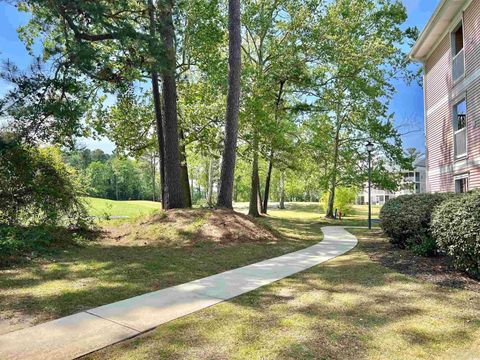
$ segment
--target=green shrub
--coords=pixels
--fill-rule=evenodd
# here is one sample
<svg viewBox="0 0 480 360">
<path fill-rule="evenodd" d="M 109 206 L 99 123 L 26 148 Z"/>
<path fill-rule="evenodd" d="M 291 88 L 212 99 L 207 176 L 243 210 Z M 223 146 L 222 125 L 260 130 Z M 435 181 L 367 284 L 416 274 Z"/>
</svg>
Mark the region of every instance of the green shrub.
<svg viewBox="0 0 480 360">
<path fill-rule="evenodd" d="M 475 277 L 480 279 L 480 192 L 476 191 L 448 200 L 443 203 L 435 210 L 432 221 L 432 232 L 440 248 L 446 252 L 451 257 L 456 268 L 466 272 Z"/>
<path fill-rule="evenodd" d="M 42 248 L 49 244 L 55 239 L 61 239 L 65 237 L 56 237 L 58 230 L 65 231 L 69 229 L 85 229 L 89 227 L 90 221 L 85 207 L 79 198 L 82 193 L 75 174 L 73 170 L 64 164 L 59 149 L 52 147 L 39 148 L 23 144 L 11 134 L 0 133 L 0 263 L 7 263 L 16 256 L 36 248 Z"/>
<path fill-rule="evenodd" d="M 30 226 L 41 225 L 52 226 L 85 227 L 88 217 L 87 212 L 79 197 L 82 193 L 74 171 L 64 164 L 59 148 L 52 147 L 39 148 L 21 144 L 12 134 L 2 134 L 0 138 L 0 224 L 15 226 Z"/>
<path fill-rule="evenodd" d="M 380 212 L 380 225 L 390 239 L 390 242 L 400 247 L 404 248 L 409 244 L 420 244 L 422 239 L 431 236 L 430 226 L 432 213 L 436 207 L 444 201 L 452 196 L 452 194 L 418 194 L 414 195 L 405 195 L 389 200 L 382 208 Z"/>
</svg>

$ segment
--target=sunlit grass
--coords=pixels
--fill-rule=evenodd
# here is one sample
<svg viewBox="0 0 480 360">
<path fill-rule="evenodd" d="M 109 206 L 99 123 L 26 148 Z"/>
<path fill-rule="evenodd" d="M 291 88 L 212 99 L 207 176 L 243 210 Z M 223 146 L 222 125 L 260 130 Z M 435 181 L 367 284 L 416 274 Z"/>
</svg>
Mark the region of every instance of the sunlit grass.
<svg viewBox="0 0 480 360">
<path fill-rule="evenodd" d="M 476 359 L 480 353 L 480 294 L 467 291 L 436 286 L 398 273 L 371 261 L 364 250 L 363 243 L 385 241 L 379 231 L 369 233 L 364 230 L 352 230 L 360 238 L 360 245 L 348 254 L 311 269 L 239 297 L 161 326 L 154 331 L 136 339 L 111 347 L 87 357 L 93 359 L 350 359 Z"/>
<path fill-rule="evenodd" d="M 292 230 L 283 234 L 277 241 L 244 241 L 220 245 L 198 235 L 197 230 L 207 221 L 200 211 L 198 216 L 185 220 L 181 228 L 179 222 L 163 221 L 147 224 L 143 220 L 126 224 L 112 220 L 102 223 L 120 235 L 127 231 L 119 243 L 114 236 L 106 241 L 85 241 L 80 244 L 64 244 L 60 247 L 52 249 L 43 256 L 9 269 L 0 270 L 0 318 L 23 319 L 28 318 L 28 324 L 37 323 L 67 315 L 90 308 L 167 287 L 179 284 L 307 247 L 322 239 L 319 227 L 307 234 L 302 235 Z M 137 206 L 137 202 L 122 202 L 122 207 Z M 9 327 L 3 328 L 0 320 L 0 333 L 9 331 Z M 93 203 L 106 204 L 105 200 L 94 199 Z M 294 229 L 295 219 L 285 226 Z M 161 219 L 163 212 L 155 215 Z M 135 210 L 128 210 L 130 214 Z"/>
<path fill-rule="evenodd" d="M 150 214 L 161 209 L 161 204 L 158 202 L 138 200 L 118 201 L 98 198 L 86 197 L 84 199 L 90 215 L 103 218 L 107 217 L 124 217 L 135 218 L 143 215 Z"/>
</svg>

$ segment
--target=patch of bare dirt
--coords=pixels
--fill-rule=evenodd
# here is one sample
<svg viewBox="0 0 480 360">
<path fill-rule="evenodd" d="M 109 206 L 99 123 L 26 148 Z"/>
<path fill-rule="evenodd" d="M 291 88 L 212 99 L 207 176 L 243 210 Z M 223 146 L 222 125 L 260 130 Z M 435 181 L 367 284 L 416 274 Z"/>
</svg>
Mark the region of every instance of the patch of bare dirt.
<svg viewBox="0 0 480 360">
<path fill-rule="evenodd" d="M 138 222 L 134 224 L 123 224 L 115 226 L 106 226 L 101 237 L 101 241 L 108 244 L 150 245 L 170 245 L 188 246 L 200 242 L 212 242 L 222 245 L 243 242 L 275 242 L 279 239 L 276 234 L 260 224 L 254 219 L 246 215 L 231 210 L 219 209 L 214 210 L 206 209 L 178 209 L 165 212 L 160 212 Z"/>
<path fill-rule="evenodd" d="M 464 289 L 480 293 L 480 282 L 456 270 L 447 256 L 423 257 L 415 255 L 412 251 L 405 249 L 400 249 L 390 244 L 387 238 L 379 231 L 378 234 L 374 234 L 375 240 L 371 240 L 363 239 L 362 246 L 372 260 L 380 263 L 384 266 L 392 269 L 401 273 L 416 277 L 421 280 L 426 281 L 442 286 Z"/>
<path fill-rule="evenodd" d="M 19 313 L 11 313 L 3 311 L 0 317 L 0 335 L 2 335 L 10 332 L 19 330 L 28 327 L 35 325 L 36 318 L 35 316 Z"/>
</svg>

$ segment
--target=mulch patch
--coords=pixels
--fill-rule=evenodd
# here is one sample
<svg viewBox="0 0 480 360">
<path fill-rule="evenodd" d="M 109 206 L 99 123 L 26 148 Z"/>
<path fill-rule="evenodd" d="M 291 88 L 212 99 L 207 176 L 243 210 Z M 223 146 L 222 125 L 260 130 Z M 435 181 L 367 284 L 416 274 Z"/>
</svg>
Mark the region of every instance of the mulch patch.
<svg viewBox="0 0 480 360">
<path fill-rule="evenodd" d="M 474 279 L 469 277 L 465 274 L 456 270 L 447 256 L 423 257 L 415 255 L 412 251 L 405 249 L 401 249 L 390 244 L 380 231 L 378 234 L 374 233 L 375 240 L 366 240 L 362 241 L 362 247 L 368 254 L 371 259 L 381 264 L 398 272 L 412 276 L 421 280 L 426 281 L 442 286 L 464 289 L 480 293 L 480 281 Z"/>
</svg>

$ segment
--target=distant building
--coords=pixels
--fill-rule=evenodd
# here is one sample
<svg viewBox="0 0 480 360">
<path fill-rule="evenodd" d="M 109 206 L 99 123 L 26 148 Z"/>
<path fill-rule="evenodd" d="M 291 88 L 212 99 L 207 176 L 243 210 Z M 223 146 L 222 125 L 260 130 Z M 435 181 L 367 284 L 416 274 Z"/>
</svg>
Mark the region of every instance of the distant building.
<svg viewBox="0 0 480 360">
<path fill-rule="evenodd" d="M 463 192 L 480 187 L 480 0 L 441 0 L 431 18 L 410 53 L 411 58 L 423 64 L 424 72 L 423 84 L 424 90 L 427 185 L 427 192 Z"/>
<path fill-rule="evenodd" d="M 402 182 L 398 191 L 394 192 L 389 191 L 372 187 L 371 194 L 372 205 L 383 205 L 387 201 L 398 196 L 419 193 L 426 193 L 426 163 L 424 157 L 420 157 L 413 163 L 414 171 L 402 171 L 403 179 L 402 177 Z M 357 198 L 356 204 L 361 205 L 368 204 L 368 185 L 366 184 Z"/>
</svg>

